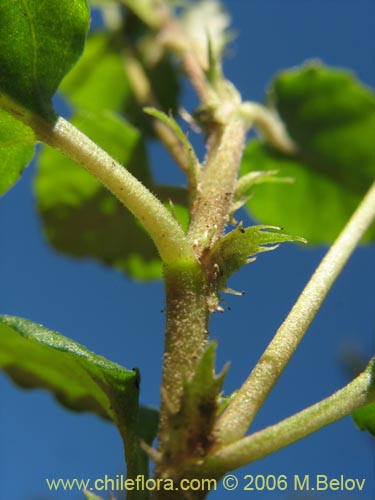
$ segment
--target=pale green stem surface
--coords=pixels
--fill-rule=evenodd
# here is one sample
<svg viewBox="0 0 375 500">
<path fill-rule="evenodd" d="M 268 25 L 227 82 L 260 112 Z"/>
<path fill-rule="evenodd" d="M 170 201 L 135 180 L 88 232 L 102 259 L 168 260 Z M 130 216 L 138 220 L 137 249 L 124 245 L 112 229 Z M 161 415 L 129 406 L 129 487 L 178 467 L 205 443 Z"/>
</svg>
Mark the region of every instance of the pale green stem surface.
<svg viewBox="0 0 375 500">
<path fill-rule="evenodd" d="M 287 317 L 268 346 L 257 364 L 218 421 L 215 431 L 219 443 L 230 443 L 237 440 L 245 435 L 255 416 L 290 360 L 316 314 L 319 310 L 324 299 L 352 253 L 371 224 L 375 216 L 375 183 L 374 183 L 340 235 L 325 256 Z"/>
<path fill-rule="evenodd" d="M 204 248 L 211 245 L 220 238 L 229 219 L 229 214 L 232 203 L 238 169 L 241 159 L 247 131 L 242 119 L 235 115 L 229 118 L 228 123 L 220 127 L 210 138 L 211 142 L 206 164 L 197 188 L 197 193 L 192 210 L 192 218 L 189 230 L 188 236 L 197 254 L 201 253 Z"/>
<path fill-rule="evenodd" d="M 183 232 L 182 228 L 160 201 L 139 181 L 120 164 L 69 122 L 60 117 L 55 124 L 49 124 L 39 125 L 37 132 L 40 139 L 59 150 L 73 160 L 82 165 L 106 187 L 133 213 L 144 226 L 156 245 L 162 259 L 166 265 L 178 262 L 194 262 L 195 258 Z"/>
<path fill-rule="evenodd" d="M 294 154 L 297 150 L 296 146 L 292 141 L 287 132 L 284 125 L 276 113 L 268 109 L 264 106 L 260 104 L 252 102 L 244 102 L 241 107 L 242 114 L 248 121 L 249 126 L 253 125 L 260 129 L 260 130 L 271 145 L 282 152 L 288 154 Z"/>
<path fill-rule="evenodd" d="M 373 376 L 370 367 L 346 386 L 327 398 L 280 422 L 224 447 L 212 455 L 202 467 L 205 474 L 216 476 L 254 461 L 280 449 L 350 414 L 356 409 L 369 403 L 375 399 L 375 393 Z"/>
</svg>

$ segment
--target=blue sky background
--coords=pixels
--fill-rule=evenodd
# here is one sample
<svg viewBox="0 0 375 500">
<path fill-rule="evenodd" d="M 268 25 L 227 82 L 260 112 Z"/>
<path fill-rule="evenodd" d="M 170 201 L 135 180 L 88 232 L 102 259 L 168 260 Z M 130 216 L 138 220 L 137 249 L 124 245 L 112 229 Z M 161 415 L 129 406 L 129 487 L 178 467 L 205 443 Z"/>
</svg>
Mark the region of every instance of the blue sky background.
<svg viewBox="0 0 375 500">
<path fill-rule="evenodd" d="M 0 202 L 0 294 L 1 312 L 31 319 L 73 338 L 91 349 L 129 368 L 139 366 L 142 376 L 142 403 L 158 405 L 161 368 L 164 318 L 160 311 L 164 304 L 162 283 L 137 284 L 110 269 L 89 261 L 77 261 L 52 252 L 44 240 L 39 221 L 35 214 L 32 187 L 34 168 L 30 165 L 22 179 Z M 263 100 L 265 86 L 278 70 L 298 65 L 307 59 L 318 58 L 328 64 L 352 69 L 365 84 L 372 85 L 375 77 L 373 20 L 375 16 L 375 3 L 364 0 L 227 0 L 237 37 L 231 46 L 225 66 L 226 73 L 239 89 L 245 99 Z M 114 427 L 90 415 L 69 413 L 56 404 L 49 394 L 41 391 L 21 391 L 0 374 L 0 500 L 81 500 L 81 493 L 48 492 L 44 478 L 95 478 L 124 472 L 121 445 Z M 328 395 L 348 382 L 348 374 L 341 363 L 344 349 L 356 349 L 368 356 L 374 351 L 374 301 L 375 295 L 374 246 L 358 249 L 339 279 L 292 361 L 255 422 L 254 428 L 260 428 L 277 421 Z M 292 305 L 326 250 L 322 248 L 303 248 L 289 244 L 271 253 L 263 255 L 232 279 L 231 286 L 248 292 L 243 298 L 228 296 L 231 311 L 212 317 L 211 336 L 219 340 L 218 369 L 229 359 L 231 364 L 225 391 L 230 392 L 240 385 Z M 245 474 L 286 474 L 290 479 L 295 474 L 323 474 L 366 479 L 364 491 L 345 494 L 331 492 L 316 498 L 375 499 L 374 448 L 370 437 L 356 430 L 349 417 L 310 437 L 237 472 L 240 483 Z M 293 500 L 301 498 L 290 488 L 285 492 L 227 492 L 220 487 L 210 498 L 249 498 Z M 152 158 L 162 169 L 154 174 L 163 181 L 174 179 L 176 169 L 163 153 L 153 147 Z M 190 92 L 186 92 L 186 106 L 195 101 Z"/>
</svg>

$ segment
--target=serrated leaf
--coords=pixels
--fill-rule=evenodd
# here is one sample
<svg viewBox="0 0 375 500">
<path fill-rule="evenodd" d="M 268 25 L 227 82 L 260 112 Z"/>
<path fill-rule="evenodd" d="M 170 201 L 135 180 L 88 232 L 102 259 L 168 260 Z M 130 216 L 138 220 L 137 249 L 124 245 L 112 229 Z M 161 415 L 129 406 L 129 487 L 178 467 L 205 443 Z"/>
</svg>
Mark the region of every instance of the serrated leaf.
<svg viewBox="0 0 375 500">
<path fill-rule="evenodd" d="M 17 1 L 1 0 L 0 5 L 1 16 L 0 21 L 0 90 L 27 109 L 38 114 L 49 117 L 53 115 L 51 99 L 63 77 L 77 60 L 83 49 L 89 22 L 89 10 L 85 0 L 50 0 L 46 3 L 39 0 L 27 0 Z"/>
<path fill-rule="evenodd" d="M 52 245 L 58 250 L 68 254 L 80 257 L 91 257 L 140 279 L 152 279 L 161 277 L 161 263 L 154 245 L 142 227 L 126 209 L 95 179 L 79 166 L 55 150 L 45 147 L 40 156 L 35 184 L 39 210 L 41 214 L 46 234 Z M 117 116 L 109 113 L 86 113 L 76 117 L 73 121 L 78 127 L 147 184 L 151 182 L 144 146 L 139 134 L 135 129 Z"/>
<path fill-rule="evenodd" d="M 170 415 L 170 427 L 171 431 L 170 442 L 170 450 L 173 456 L 178 456 L 180 452 L 184 457 L 190 455 L 203 455 L 214 442 L 214 437 L 212 431 L 219 406 L 219 397 L 227 370 L 227 366 L 219 375 L 215 375 L 215 366 L 216 344 L 214 341 L 206 349 L 197 365 L 196 371 L 190 380 L 185 381 L 181 401 L 181 405 L 179 411 L 175 414 Z"/>
<path fill-rule="evenodd" d="M 280 243 L 287 242 L 295 242 L 306 243 L 306 240 L 301 237 L 280 233 L 280 228 L 272 226 L 251 226 L 245 229 L 240 224 L 237 228 L 227 234 L 214 245 L 210 253 L 209 258 L 212 264 L 216 280 L 218 290 L 224 289 L 228 278 L 247 263 L 253 260 L 255 255 L 267 251 L 275 249 Z"/>
<path fill-rule="evenodd" d="M 83 346 L 58 333 L 25 319 L 8 316 L 0 316 L 0 367 L 19 385 L 26 388 L 43 388 L 49 390 L 61 404 L 72 410 L 93 412 L 102 417 L 111 419 L 119 428 L 122 435 L 127 433 L 126 427 L 134 426 L 133 421 L 136 417 L 139 379 L 135 370 L 128 370 L 93 353 Z"/>
<path fill-rule="evenodd" d="M 353 417 L 355 422 L 361 431 L 367 430 L 375 437 L 375 402 L 358 409 L 353 412 Z"/>
<path fill-rule="evenodd" d="M 348 72 L 331 69 L 321 65 L 311 64 L 299 69 L 283 72 L 276 78 L 271 87 L 269 100 L 277 110 L 298 150 L 294 157 L 283 157 L 261 143 L 250 143 L 246 150 L 242 168 L 243 173 L 263 169 L 279 169 L 281 174 L 295 178 L 295 183 L 291 186 L 270 185 L 262 186 L 248 204 L 251 213 L 261 222 L 287 226 L 289 230 L 302 235 L 312 243 L 328 243 L 334 240 L 375 178 L 375 149 L 373 145 L 373 126 L 375 119 L 375 98 L 368 89 L 364 87 Z"/>
<path fill-rule="evenodd" d="M 34 154 L 35 142 L 35 136 L 33 131 L 27 126 L 22 123 L 6 112 L 0 109 L 0 195 L 6 192 L 18 179 L 22 173 L 26 165 L 31 161 Z"/>
<path fill-rule="evenodd" d="M 63 80 L 59 90 L 76 108 L 81 109 L 102 111 L 107 110 L 118 111 L 124 108 L 131 92 L 124 68 L 124 58 L 120 51 L 122 50 L 114 35 L 110 33 L 97 32 L 89 36 L 82 56 L 72 70 Z"/>
</svg>

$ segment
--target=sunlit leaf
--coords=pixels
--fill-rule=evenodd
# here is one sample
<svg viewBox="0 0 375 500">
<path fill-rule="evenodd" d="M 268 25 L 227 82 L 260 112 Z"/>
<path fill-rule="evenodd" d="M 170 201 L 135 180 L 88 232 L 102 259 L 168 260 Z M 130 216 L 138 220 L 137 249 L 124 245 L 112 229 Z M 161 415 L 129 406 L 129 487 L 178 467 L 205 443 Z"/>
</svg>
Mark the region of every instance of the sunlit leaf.
<svg viewBox="0 0 375 500">
<path fill-rule="evenodd" d="M 61 80 L 77 60 L 83 49 L 89 21 L 89 10 L 85 0 L 49 0 L 47 4 L 39 0 L 29 0 L 15 1 L 1 0 L 0 5 L 1 14 L 0 19 L 0 91 L 6 94 L 26 108 L 38 114 L 49 116 L 53 114 L 51 100 Z"/>
<path fill-rule="evenodd" d="M 247 205 L 251 214 L 256 220 L 269 224 L 275 224 L 286 228 L 290 232 L 304 236 L 310 244 L 319 243 L 330 243 L 335 239 L 340 231 L 345 225 L 360 202 L 361 196 L 344 187 L 338 183 L 314 170 L 307 168 L 305 164 L 297 159 L 281 156 L 264 144 L 256 142 L 250 142 L 246 148 L 242 165 L 243 173 L 248 172 L 248 169 L 265 170 L 280 169 L 280 176 L 293 178 L 294 182 L 290 184 L 263 184 L 256 187 Z M 374 228 L 369 230 L 366 239 L 374 238 L 375 234 Z"/>
<path fill-rule="evenodd" d="M 59 334 L 42 326 L 27 320 L 10 316 L 0 316 L 0 367 L 19 385 L 25 388 L 41 388 L 46 389 L 52 393 L 60 403 L 72 410 L 93 412 L 105 418 L 112 419 L 121 430 L 132 418 L 137 408 L 138 386 L 138 374 L 133 370 L 128 370 L 91 352 L 86 348 Z"/>
<path fill-rule="evenodd" d="M 282 156 L 263 143 L 251 142 L 246 149 L 242 167 L 242 174 L 254 170 L 279 170 L 281 175 L 296 178 L 293 185 L 270 184 L 259 187 L 248 203 L 250 211 L 256 219 L 264 223 L 280 225 L 307 238 L 310 243 L 329 243 L 337 236 L 371 184 L 375 176 L 375 149 L 373 145 L 373 125 L 375 121 L 375 99 L 372 93 L 362 85 L 348 72 L 330 69 L 316 64 L 281 73 L 273 82 L 269 95 L 269 103 L 276 108 L 298 150 L 297 154 L 292 157 Z M 374 237 L 374 231 L 368 238 Z"/>
</svg>

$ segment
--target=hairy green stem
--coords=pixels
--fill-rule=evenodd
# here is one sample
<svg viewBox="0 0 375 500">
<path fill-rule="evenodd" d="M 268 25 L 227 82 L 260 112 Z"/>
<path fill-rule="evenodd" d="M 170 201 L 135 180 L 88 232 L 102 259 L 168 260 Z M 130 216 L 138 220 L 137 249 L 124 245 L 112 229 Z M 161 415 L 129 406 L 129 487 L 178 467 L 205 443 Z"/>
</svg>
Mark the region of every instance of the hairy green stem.
<svg viewBox="0 0 375 500">
<path fill-rule="evenodd" d="M 201 178 L 192 212 L 192 218 L 189 230 L 188 236 L 197 254 L 200 255 L 202 251 L 220 238 L 229 218 L 229 214 L 233 199 L 237 174 L 242 155 L 247 130 L 241 118 L 234 114 L 225 125 L 220 125 L 215 132 L 211 134 L 207 161 Z"/>
<path fill-rule="evenodd" d="M 375 182 L 349 221 L 318 267 L 287 317 L 268 346 L 257 364 L 218 421 L 215 431 L 218 441 L 222 443 L 229 443 L 235 441 L 245 435 L 255 416 L 282 373 L 295 351 L 319 309 L 327 294 L 355 248 L 375 218 Z"/>
<path fill-rule="evenodd" d="M 106 187 L 138 218 L 152 238 L 159 252 L 162 259 L 166 265 L 177 262 L 195 262 L 191 247 L 187 241 L 182 229 L 178 223 L 163 205 L 147 188 L 130 173 L 126 169 L 69 122 L 60 117 L 54 124 L 40 123 L 36 131 L 39 138 L 43 141 L 59 150 L 73 160 L 82 165 Z"/>
<path fill-rule="evenodd" d="M 276 113 L 268 109 L 264 106 L 260 104 L 252 102 L 244 102 L 241 107 L 242 114 L 248 121 L 249 125 L 253 125 L 258 128 L 259 128 L 269 143 L 274 147 L 284 153 L 289 154 L 295 153 L 297 149 L 291 138 L 289 136 L 284 125 Z"/>
<path fill-rule="evenodd" d="M 200 265 L 196 263 L 195 265 L 166 267 L 165 272 L 166 306 L 167 319 L 161 397 L 162 395 L 161 418 L 159 436 L 159 449 L 164 458 L 165 465 L 176 460 L 174 453 L 174 447 L 179 448 L 179 443 L 169 442 L 169 417 L 177 412 L 180 406 L 183 384 L 187 380 L 194 374 L 197 363 L 201 357 L 207 344 L 208 336 L 208 326 L 207 291 L 206 279 Z"/>
<path fill-rule="evenodd" d="M 368 369 L 346 386 L 327 398 L 280 422 L 233 443 L 225 446 L 212 455 L 202 467 L 204 472 L 216 476 L 254 461 L 297 441 L 322 428 L 350 414 L 356 409 L 370 403 L 375 400 L 375 392 L 373 376 L 373 367 L 369 366 Z"/>
</svg>

